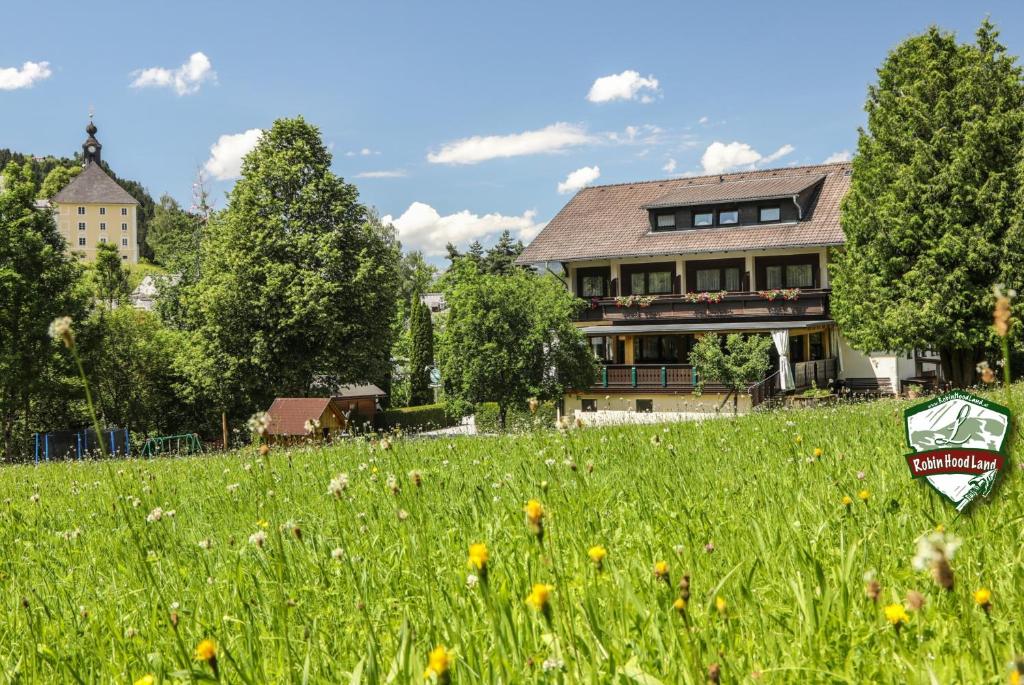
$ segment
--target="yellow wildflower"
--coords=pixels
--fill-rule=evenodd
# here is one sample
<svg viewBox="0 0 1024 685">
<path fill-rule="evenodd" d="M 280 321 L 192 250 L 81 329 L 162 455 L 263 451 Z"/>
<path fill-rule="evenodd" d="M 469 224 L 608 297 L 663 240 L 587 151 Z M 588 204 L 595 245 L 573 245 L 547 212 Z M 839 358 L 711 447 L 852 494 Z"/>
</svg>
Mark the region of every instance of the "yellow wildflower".
<svg viewBox="0 0 1024 685">
<path fill-rule="evenodd" d="M 595 545 L 588 550 L 588 555 L 590 559 L 599 570 L 602 567 L 603 561 L 607 555 L 607 551 L 606 548 L 600 545 Z"/>
<path fill-rule="evenodd" d="M 677 612 L 682 613 L 686 610 L 686 601 L 681 597 L 676 599 L 673 603 L 673 607 Z"/>
<path fill-rule="evenodd" d="M 428 654 L 428 665 L 424 673 L 424 677 L 428 679 L 432 677 L 436 678 L 439 682 L 448 682 L 448 675 L 454 656 L 444 645 L 438 645 Z"/>
<path fill-rule="evenodd" d="M 813 456 L 816 458 L 820 458 L 823 454 L 823 450 L 820 448 L 816 447 L 813 451 Z"/>
<path fill-rule="evenodd" d="M 942 533 L 945 532 L 945 528 L 944 524 L 940 523 L 938 524 L 937 524 L 935 528 L 936 532 Z"/>
<path fill-rule="evenodd" d="M 987 612 L 991 609 L 991 591 L 988 589 L 983 587 L 973 592 L 973 598 L 976 604 Z"/>
<path fill-rule="evenodd" d="M 857 496 L 862 502 L 867 502 L 870 497 L 870 492 L 866 489 L 862 489 L 864 490 L 859 491 Z"/>
<path fill-rule="evenodd" d="M 909 616 L 902 604 L 891 604 L 884 607 L 884 613 L 886 620 L 892 624 L 895 627 L 899 628 L 900 625 L 905 623 L 909 620 Z"/>
<path fill-rule="evenodd" d="M 475 569 L 485 574 L 489 556 L 488 549 L 484 543 L 474 543 L 469 546 L 469 554 L 467 562 L 467 566 L 471 569 Z"/>
<path fill-rule="evenodd" d="M 210 662 L 216 660 L 217 647 L 215 642 L 211 639 L 204 639 L 196 646 L 194 654 L 195 660 L 199 661 Z"/>
<path fill-rule="evenodd" d="M 155 681 L 154 676 L 150 674 L 147 674 L 134 681 L 134 685 L 154 685 Z"/>
<path fill-rule="evenodd" d="M 715 603 L 716 610 L 721 614 L 725 613 L 727 606 L 726 600 L 720 596 L 716 596 Z"/>
<path fill-rule="evenodd" d="M 527 525 L 540 542 L 542 542 L 544 533 L 543 520 L 545 514 L 543 506 L 538 500 L 530 500 L 524 508 Z"/>
<path fill-rule="evenodd" d="M 549 611 L 550 595 L 554 588 L 552 585 L 538 583 L 533 585 L 530 593 L 525 600 L 526 604 L 536 611 L 546 613 Z"/>
<path fill-rule="evenodd" d="M 844 495 L 842 499 L 842 504 L 843 506 L 848 508 L 849 507 L 853 504 L 853 499 L 848 495 Z"/>
<path fill-rule="evenodd" d="M 800 445 L 802 442 L 802 436 L 798 435 L 797 435 L 794 440 L 797 445 Z"/>
<path fill-rule="evenodd" d="M 656 579 L 665 581 L 667 584 L 669 581 L 669 567 L 666 561 L 659 561 L 655 563 L 653 572 Z"/>
</svg>

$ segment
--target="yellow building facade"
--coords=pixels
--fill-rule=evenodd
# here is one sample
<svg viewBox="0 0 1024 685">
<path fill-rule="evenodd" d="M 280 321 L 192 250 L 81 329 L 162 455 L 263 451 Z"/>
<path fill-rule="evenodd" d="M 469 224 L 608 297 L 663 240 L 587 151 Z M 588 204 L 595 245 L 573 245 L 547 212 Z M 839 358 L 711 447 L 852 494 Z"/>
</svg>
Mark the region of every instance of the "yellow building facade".
<svg viewBox="0 0 1024 685">
<path fill-rule="evenodd" d="M 98 244 L 105 243 L 116 246 L 123 262 L 133 264 L 138 262 L 137 225 L 138 202 L 105 172 L 100 164 L 102 146 L 95 137 L 97 127 L 90 121 L 86 130 L 88 137 L 83 146 L 84 168 L 71 182 L 49 200 L 59 229 L 70 251 L 86 261 L 94 261 Z"/>
</svg>

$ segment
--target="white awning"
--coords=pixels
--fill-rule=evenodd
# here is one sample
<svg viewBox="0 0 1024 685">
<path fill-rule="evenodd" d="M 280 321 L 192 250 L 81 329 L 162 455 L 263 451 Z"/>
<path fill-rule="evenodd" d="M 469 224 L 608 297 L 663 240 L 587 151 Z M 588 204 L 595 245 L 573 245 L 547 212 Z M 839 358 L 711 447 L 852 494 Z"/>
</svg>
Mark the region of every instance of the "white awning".
<svg viewBox="0 0 1024 685">
<path fill-rule="evenodd" d="M 773 330 L 784 329 L 790 330 L 813 328 L 835 324 L 833 320 L 804 320 L 800 321 L 721 322 L 654 324 L 606 325 L 582 327 L 582 331 L 588 335 L 612 335 L 654 333 L 679 333 L 732 331 L 769 332 Z"/>
</svg>

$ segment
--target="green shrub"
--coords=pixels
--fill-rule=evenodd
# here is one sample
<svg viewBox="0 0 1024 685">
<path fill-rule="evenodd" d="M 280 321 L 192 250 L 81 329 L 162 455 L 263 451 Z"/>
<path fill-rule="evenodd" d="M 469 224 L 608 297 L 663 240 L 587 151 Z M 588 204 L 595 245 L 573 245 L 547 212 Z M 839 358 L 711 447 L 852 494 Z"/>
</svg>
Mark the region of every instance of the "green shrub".
<svg viewBox="0 0 1024 685">
<path fill-rule="evenodd" d="M 507 412 L 505 433 L 522 433 L 555 428 L 557 412 L 554 402 L 543 402 L 538 405 L 536 413 L 531 413 L 528 408 L 510 408 Z M 490 402 L 477 404 L 475 414 L 475 425 L 478 433 L 500 433 L 498 403 Z"/>
<path fill-rule="evenodd" d="M 426 405 L 414 406 L 387 410 L 378 415 L 378 429 L 389 430 L 399 428 L 405 431 L 419 431 L 432 430 L 454 426 L 460 424 L 461 418 L 449 416 L 446 412 L 444 404 L 432 404 Z"/>
</svg>

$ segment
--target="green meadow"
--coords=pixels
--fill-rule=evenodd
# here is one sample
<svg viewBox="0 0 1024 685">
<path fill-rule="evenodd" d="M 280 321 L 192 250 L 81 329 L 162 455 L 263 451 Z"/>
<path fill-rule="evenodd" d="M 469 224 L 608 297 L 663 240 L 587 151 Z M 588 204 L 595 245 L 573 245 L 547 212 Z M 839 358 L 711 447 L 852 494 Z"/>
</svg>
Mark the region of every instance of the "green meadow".
<svg viewBox="0 0 1024 685">
<path fill-rule="evenodd" d="M 903 458 L 902 402 L 891 400 L 799 411 L 779 411 L 697 424 L 587 428 L 494 438 L 360 440 L 330 447 L 275 448 L 263 457 L 255 448 L 216 456 L 15 466 L 0 468 L 0 681 L 22 683 L 167 682 L 296 683 L 732 683 L 1006 683 L 1024 646 L 1024 496 L 1017 448 L 992 495 L 961 516 L 922 482 L 912 481 Z M 912 565 L 920 537 L 937 532 L 962 541 L 950 561 L 952 590 Z M 1015 386 L 1013 407 L 1024 407 L 1024 386 Z M 991 591 L 986 607 L 975 599 L 979 588 Z"/>
</svg>

